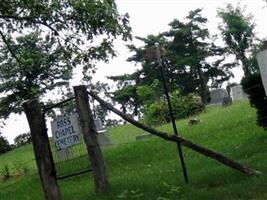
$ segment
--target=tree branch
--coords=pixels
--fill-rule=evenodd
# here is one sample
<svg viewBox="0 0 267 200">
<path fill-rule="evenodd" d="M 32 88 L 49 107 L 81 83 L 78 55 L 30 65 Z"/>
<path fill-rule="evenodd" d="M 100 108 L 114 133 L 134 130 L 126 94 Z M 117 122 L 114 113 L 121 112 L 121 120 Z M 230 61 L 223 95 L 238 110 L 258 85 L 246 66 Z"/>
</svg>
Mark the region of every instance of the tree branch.
<svg viewBox="0 0 267 200">
<path fill-rule="evenodd" d="M 0 29 L 0 35 L 3 41 L 6 45 L 8 49 L 12 56 L 13 57 L 14 57 L 16 61 L 17 61 L 20 66 L 22 65 L 22 64 L 21 60 L 17 57 L 15 53 L 12 49 L 10 45 L 2 31 Z"/>
<path fill-rule="evenodd" d="M 61 36 L 59 33 L 56 29 L 51 26 L 52 24 L 56 22 L 55 20 L 53 23 L 49 24 L 45 21 L 37 20 L 32 17 L 22 16 L 24 17 L 9 15 L 0 15 L 0 19 L 11 19 L 19 21 L 26 21 L 30 22 L 34 24 L 39 24 L 44 26 L 51 30 L 51 31 L 55 33 L 55 35 L 62 39 L 62 40 L 67 41 L 67 39 L 63 37 L 67 35 Z M 73 46 L 81 51 L 83 50 L 74 43 L 74 42 L 69 41 L 67 42 L 73 45 Z M 61 20 L 57 19 L 57 21 L 61 23 L 67 25 L 65 26 L 69 27 L 67 23 L 62 22 Z"/>
</svg>

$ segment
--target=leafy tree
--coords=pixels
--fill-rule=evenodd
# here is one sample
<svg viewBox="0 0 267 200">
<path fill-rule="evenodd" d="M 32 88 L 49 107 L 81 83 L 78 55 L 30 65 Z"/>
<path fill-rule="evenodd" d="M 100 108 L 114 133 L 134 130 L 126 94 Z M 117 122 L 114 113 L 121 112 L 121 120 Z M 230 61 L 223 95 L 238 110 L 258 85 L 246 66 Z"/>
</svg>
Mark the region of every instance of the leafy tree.
<svg viewBox="0 0 267 200">
<path fill-rule="evenodd" d="M 92 105 L 92 107 L 94 118 L 98 118 L 103 122 L 101 123 L 105 124 L 106 118 L 108 116 L 109 110 L 104 107 L 103 108 L 100 104 L 96 104 L 95 99 L 91 98 L 90 97 L 90 101 Z M 108 97 L 110 96 L 108 90 L 109 92 L 110 88 L 108 84 L 107 84 L 99 81 L 94 84 L 92 83 L 89 84 L 90 90 L 92 90 L 98 93 L 98 94 L 102 94 L 106 97 Z M 105 97 L 104 99 L 106 99 Z"/>
<path fill-rule="evenodd" d="M 151 59 L 149 53 L 155 48 L 155 44 L 162 44 L 165 42 L 160 40 L 165 39 L 160 36 L 149 35 L 147 38 L 137 37 L 137 39 L 143 42 L 145 46 L 139 47 L 134 46 L 136 45 L 127 45 L 130 51 L 134 53 L 133 55 L 126 60 L 130 62 L 141 63 L 142 68 L 135 71 L 134 73 L 117 76 L 107 77 L 117 83 L 117 90 L 111 94 L 114 101 L 120 104 L 123 112 L 132 111 L 132 114 L 139 117 L 142 115 L 143 111 L 144 104 L 151 103 L 157 100 L 159 100 L 163 93 L 161 82 L 160 83 L 161 76 L 158 69 L 158 64 L 156 59 Z"/>
<path fill-rule="evenodd" d="M 107 119 L 106 122 L 106 126 L 109 127 L 114 127 L 118 126 L 121 122 L 121 120 L 111 119 Z"/>
<path fill-rule="evenodd" d="M 244 77 L 241 82 L 242 86 L 244 90 L 248 96 L 250 103 L 251 106 L 257 109 L 257 124 L 261 127 L 263 127 L 266 131 L 267 129 L 267 117 L 266 119 L 267 111 L 267 101 L 265 92 L 260 73 L 256 73 L 249 76 Z"/>
<path fill-rule="evenodd" d="M 182 94 L 185 95 L 195 92 L 200 95 L 203 103 L 207 103 L 209 94 L 209 83 L 211 87 L 220 87 L 223 82 L 228 80 L 232 75 L 230 70 L 234 65 L 225 61 L 225 49 L 215 45 L 208 31 L 205 27 L 207 19 L 201 16 L 201 8 L 190 12 L 185 21 L 173 20 L 170 24 L 170 30 L 155 36 L 150 34 L 147 38 L 136 37 L 145 44 L 139 48 L 133 45 L 128 45 L 128 49 L 135 54 L 128 58 L 128 61 L 133 62 L 140 63 L 142 67 L 132 74 L 126 75 L 122 77 L 116 77 L 120 82 L 121 87 L 115 92 L 116 96 L 120 98 L 118 102 L 123 105 L 133 106 L 135 101 L 132 99 L 138 100 L 139 109 L 145 104 L 149 104 L 159 100 L 164 96 L 163 87 L 161 83 L 162 78 L 155 56 L 155 45 L 158 45 L 166 49 L 162 52 L 167 82 L 170 92 L 180 89 Z"/>
<path fill-rule="evenodd" d="M 136 83 L 137 73 L 134 73 L 130 75 L 124 74 L 126 75 L 112 76 L 108 77 L 109 79 L 114 81 L 117 82 L 117 90 L 113 92 L 112 92 L 111 96 L 112 100 L 120 104 L 122 112 L 126 114 L 127 110 L 132 111 L 133 111 L 134 116 L 138 114 L 139 100 L 138 102 Z"/>
<path fill-rule="evenodd" d="M 2 40 L 1 47 L 1 81 L 0 92 L 6 97 L 0 99 L 1 116 L 7 117 L 10 112 L 21 112 L 20 106 L 23 101 L 30 98 L 43 95 L 48 91 L 53 89 L 57 86 L 66 85 L 72 74 L 72 70 L 78 65 L 82 65 L 85 72 L 93 70 L 95 60 L 102 60 L 107 61 L 110 55 L 114 57 L 113 40 L 119 36 L 125 40 L 130 38 L 130 28 L 128 24 L 128 15 L 120 15 L 117 10 L 116 5 L 113 0 L 80 0 L 44 1 L 34 0 L 30 1 L 20 0 L 4 0 L 0 2 L 0 36 Z"/>
<path fill-rule="evenodd" d="M 5 137 L 3 137 L 0 133 L 0 155 L 10 150 L 11 148 L 8 141 L 7 141 Z"/>
<path fill-rule="evenodd" d="M 251 15 L 244 15 L 245 10 L 239 6 L 235 8 L 230 4 L 228 4 L 225 9 L 218 9 L 218 15 L 222 20 L 222 22 L 219 26 L 224 41 L 228 47 L 228 51 L 236 56 L 236 60 L 241 64 L 245 75 L 246 76 L 258 71 L 257 65 L 254 65 L 255 61 L 255 57 L 251 56 L 254 46 L 254 41 L 258 41 L 256 40 L 254 32 L 255 24 L 253 23 L 253 19 Z"/>
<path fill-rule="evenodd" d="M 31 134 L 29 133 L 23 133 L 25 134 L 21 134 L 16 137 L 15 137 L 14 141 L 14 145 L 17 147 L 24 145 L 31 142 Z"/>
<path fill-rule="evenodd" d="M 203 103 L 207 103 L 209 94 L 208 83 L 211 80 L 211 86 L 215 87 L 219 87 L 222 83 L 230 78 L 231 74 L 230 70 L 232 66 L 231 64 L 225 62 L 225 58 L 224 56 L 225 50 L 215 45 L 210 36 L 208 29 L 205 27 L 207 19 L 201 16 L 201 9 L 195 9 L 197 10 L 190 11 L 185 22 L 180 21 L 176 19 L 169 24 L 171 28 L 170 31 L 164 33 L 164 36 L 168 38 L 169 42 L 166 48 L 166 61 L 170 67 L 170 82 L 174 83 L 174 86 L 180 88 L 184 94 L 188 94 L 192 92 L 197 92 L 201 97 Z M 214 60 L 216 61 L 209 61 Z"/>
<path fill-rule="evenodd" d="M 13 41 L 9 40 L 9 46 L 13 48 L 13 52 L 22 62 L 18 63 L 15 57 L 12 56 L 7 46 L 3 46 L 0 50 L 0 93 L 5 94 L 0 100 L 0 112 L 1 116 L 6 117 L 12 112 L 16 113 L 21 111 L 21 105 L 24 100 L 29 99 L 36 98 L 43 95 L 54 88 L 68 84 L 68 81 L 71 77 L 71 66 L 67 60 L 62 59 L 65 55 L 66 52 L 60 48 L 54 48 L 53 43 L 55 43 L 47 38 L 43 39 L 39 37 L 37 32 L 22 36 Z"/>
</svg>

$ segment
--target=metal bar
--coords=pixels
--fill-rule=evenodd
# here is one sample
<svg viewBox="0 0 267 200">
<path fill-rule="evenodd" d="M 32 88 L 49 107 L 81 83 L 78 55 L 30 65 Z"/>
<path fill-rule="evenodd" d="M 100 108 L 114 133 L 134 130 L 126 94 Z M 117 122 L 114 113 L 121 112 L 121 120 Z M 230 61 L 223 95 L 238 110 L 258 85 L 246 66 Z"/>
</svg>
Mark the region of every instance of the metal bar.
<svg viewBox="0 0 267 200">
<path fill-rule="evenodd" d="M 43 109 L 43 112 L 45 112 L 51 109 L 59 106 L 72 100 L 76 98 L 74 97 L 70 97 L 72 98 L 69 98 L 58 103 L 48 106 Z"/>
<path fill-rule="evenodd" d="M 169 93 L 167 85 L 167 80 L 164 72 L 163 63 L 161 58 L 159 46 L 157 46 L 156 53 L 157 58 L 161 73 L 164 90 L 166 97 L 169 109 L 169 113 L 171 120 L 174 132 L 174 134 L 178 136 L 178 132 L 175 121 L 174 117 L 173 113 L 174 114 L 172 106 L 170 99 Z M 176 142 L 177 146 L 181 163 L 184 177 L 186 183 L 188 183 L 188 177 L 186 168 L 183 156 L 182 149 L 180 143 L 181 142 Z"/>
<path fill-rule="evenodd" d="M 57 180 L 63 179 L 78 175 L 85 173 L 90 172 L 93 170 L 91 169 L 85 169 L 87 170 L 83 170 L 69 175 L 67 175 L 56 177 Z"/>
</svg>

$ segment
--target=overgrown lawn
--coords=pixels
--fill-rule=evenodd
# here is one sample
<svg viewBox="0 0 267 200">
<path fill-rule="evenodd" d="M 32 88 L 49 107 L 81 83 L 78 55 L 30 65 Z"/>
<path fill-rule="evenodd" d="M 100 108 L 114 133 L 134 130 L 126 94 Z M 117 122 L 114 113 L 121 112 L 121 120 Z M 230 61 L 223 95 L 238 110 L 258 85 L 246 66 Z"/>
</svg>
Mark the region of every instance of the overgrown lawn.
<svg viewBox="0 0 267 200">
<path fill-rule="evenodd" d="M 104 155 L 106 160 L 110 183 L 110 190 L 104 195 L 96 197 L 94 191 L 94 185 L 92 174 L 88 173 L 59 181 L 62 196 L 62 200 L 71 200 L 102 199 L 106 200 L 129 199 L 163 200 L 190 199 L 267 199 L 267 182 L 266 175 L 259 177 L 250 177 L 227 167 L 209 158 L 203 156 L 189 149 L 183 148 L 187 168 L 189 176 L 189 184 L 185 184 L 182 173 L 176 145 L 155 137 L 137 143 L 135 137 L 146 133 L 130 125 L 125 125 L 108 130 L 114 145 L 104 148 Z M 222 153 L 237 161 L 259 170 L 267 174 L 267 133 L 256 125 L 256 114 L 247 101 L 242 102 L 236 102 L 232 105 L 227 107 L 208 107 L 206 111 L 197 117 L 201 122 L 197 125 L 189 126 L 187 120 L 176 121 L 181 136 L 201 145 Z M 36 172 L 35 161 L 29 161 L 33 159 L 32 147 L 27 145 L 0 156 L 0 170 L 6 165 L 15 167 L 15 163 L 28 161 L 29 171 L 26 175 L 16 176 L 9 180 L 0 182 L 0 199 L 34 199 L 43 199 L 41 185 Z M 172 133 L 171 125 L 164 125 L 156 128 Z"/>
</svg>

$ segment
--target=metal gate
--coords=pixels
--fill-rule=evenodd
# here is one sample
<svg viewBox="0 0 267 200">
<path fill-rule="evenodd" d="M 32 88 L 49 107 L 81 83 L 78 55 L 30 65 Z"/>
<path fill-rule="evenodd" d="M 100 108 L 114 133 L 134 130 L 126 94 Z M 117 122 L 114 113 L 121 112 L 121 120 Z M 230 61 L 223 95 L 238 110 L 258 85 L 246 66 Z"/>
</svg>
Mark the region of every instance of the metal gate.
<svg viewBox="0 0 267 200">
<path fill-rule="evenodd" d="M 81 133 L 78 135 L 78 142 L 75 142 L 71 145 L 65 145 L 62 149 L 56 142 L 54 134 L 51 139 L 49 137 L 49 142 L 52 155 L 56 172 L 56 178 L 61 179 L 92 171 L 86 147 Z M 43 110 L 43 114 L 44 120 L 49 114 L 53 113 L 54 117 L 63 119 L 68 117 L 72 113 L 71 117 L 75 115 L 75 106 L 74 97 L 52 105 L 47 107 Z M 57 116 L 57 109 L 59 109 L 61 114 L 60 116 Z M 66 110 L 63 110 L 65 106 Z"/>
</svg>

